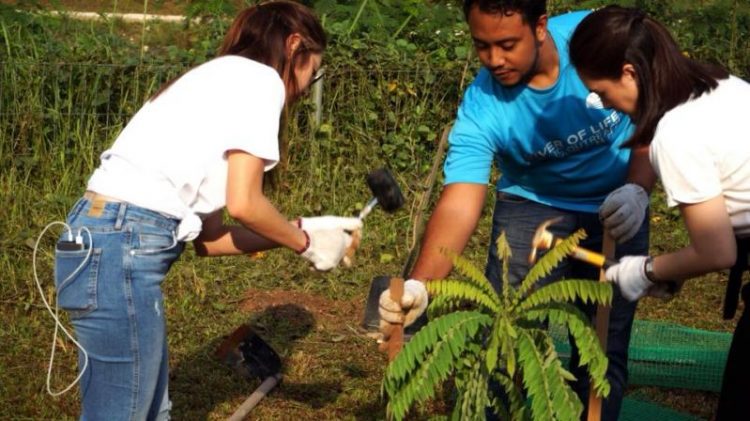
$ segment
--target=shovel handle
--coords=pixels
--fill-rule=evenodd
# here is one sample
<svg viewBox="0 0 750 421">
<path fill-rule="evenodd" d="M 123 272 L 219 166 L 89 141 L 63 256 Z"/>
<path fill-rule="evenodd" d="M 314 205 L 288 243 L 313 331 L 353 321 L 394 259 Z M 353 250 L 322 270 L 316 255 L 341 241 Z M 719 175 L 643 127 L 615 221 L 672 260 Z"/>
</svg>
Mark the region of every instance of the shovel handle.
<svg viewBox="0 0 750 421">
<path fill-rule="evenodd" d="M 382 351 L 387 353 L 389 361 L 395 359 L 403 344 L 403 336 L 404 328 L 403 323 L 389 323 L 388 339 L 382 343 L 379 349 Z M 390 297 L 394 302 L 401 303 L 404 290 L 404 278 L 391 278 L 389 285 Z"/>
<path fill-rule="evenodd" d="M 277 373 L 265 379 L 260 385 L 243 403 L 230 417 L 227 421 L 244 421 L 250 412 L 278 383 L 281 379 L 281 374 Z"/>
</svg>

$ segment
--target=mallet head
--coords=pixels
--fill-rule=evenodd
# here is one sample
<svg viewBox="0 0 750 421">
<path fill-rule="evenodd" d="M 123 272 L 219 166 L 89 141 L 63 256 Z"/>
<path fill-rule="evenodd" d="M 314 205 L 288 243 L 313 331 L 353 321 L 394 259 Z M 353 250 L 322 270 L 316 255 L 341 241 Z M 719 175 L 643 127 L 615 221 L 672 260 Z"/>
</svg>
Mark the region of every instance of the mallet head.
<svg viewBox="0 0 750 421">
<path fill-rule="evenodd" d="M 549 226 L 560 221 L 561 217 L 549 219 L 540 224 L 536 230 L 531 243 L 531 249 L 528 260 L 530 265 L 533 265 L 536 261 L 538 250 L 548 250 L 553 246 L 554 236 L 548 229 Z"/>
<path fill-rule="evenodd" d="M 360 219 L 364 218 L 371 211 L 375 204 L 379 204 L 385 211 L 390 213 L 394 212 L 403 206 L 404 199 L 400 189 L 396 181 L 390 172 L 385 168 L 380 168 L 368 174 L 366 181 L 374 197 L 361 212 L 359 216 Z"/>
</svg>

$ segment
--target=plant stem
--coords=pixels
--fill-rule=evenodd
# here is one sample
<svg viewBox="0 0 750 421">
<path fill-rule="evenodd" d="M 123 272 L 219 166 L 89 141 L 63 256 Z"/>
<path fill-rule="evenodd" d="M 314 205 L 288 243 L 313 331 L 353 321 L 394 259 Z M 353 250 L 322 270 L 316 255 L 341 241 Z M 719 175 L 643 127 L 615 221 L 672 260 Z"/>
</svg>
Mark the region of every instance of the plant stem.
<svg viewBox="0 0 750 421">
<path fill-rule="evenodd" d="M 363 0 L 351 25 L 346 34 L 348 36 L 350 35 L 353 30 L 356 26 L 359 20 L 366 5 L 368 0 Z"/>
</svg>

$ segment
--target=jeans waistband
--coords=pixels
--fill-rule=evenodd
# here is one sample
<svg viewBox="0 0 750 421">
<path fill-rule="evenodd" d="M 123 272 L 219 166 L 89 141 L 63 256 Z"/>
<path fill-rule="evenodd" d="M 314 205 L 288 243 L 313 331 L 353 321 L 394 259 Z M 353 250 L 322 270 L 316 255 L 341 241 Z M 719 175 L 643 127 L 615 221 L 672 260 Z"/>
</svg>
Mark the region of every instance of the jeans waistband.
<svg viewBox="0 0 750 421">
<path fill-rule="evenodd" d="M 111 222 L 115 229 L 121 229 L 124 222 L 134 222 L 147 224 L 163 228 L 171 231 L 176 232 L 180 221 L 170 216 L 126 202 L 118 201 L 108 201 L 99 196 L 94 197 L 94 201 L 84 196 L 78 202 L 70 214 L 76 214 L 97 220 L 101 222 Z"/>
</svg>

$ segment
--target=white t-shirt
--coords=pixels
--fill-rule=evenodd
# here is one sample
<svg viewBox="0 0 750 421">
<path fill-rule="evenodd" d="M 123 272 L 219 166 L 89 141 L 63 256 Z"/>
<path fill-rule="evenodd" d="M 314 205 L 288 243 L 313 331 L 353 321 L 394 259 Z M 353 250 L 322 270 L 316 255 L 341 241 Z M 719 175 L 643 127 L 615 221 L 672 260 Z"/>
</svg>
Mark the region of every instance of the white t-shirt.
<svg viewBox="0 0 750 421">
<path fill-rule="evenodd" d="M 220 209 L 226 205 L 226 189 L 228 165 L 225 153 L 229 150 L 241 150 L 265 160 L 265 171 L 274 167 L 279 159 L 278 133 L 280 116 L 285 100 L 285 87 L 276 70 L 263 64 L 238 56 L 223 56 L 205 63 L 185 73 L 155 99 L 146 103 L 135 115 L 119 135 L 112 146 L 101 155 L 101 164 L 89 180 L 87 189 L 183 220 L 177 234 L 178 239 L 188 241 L 194 239 L 201 231 L 201 217 Z"/>
<path fill-rule="evenodd" d="M 698 203 L 708 200 L 722 194 L 735 232 L 738 236 L 750 236 L 750 134 L 747 129 L 750 122 L 750 84 L 733 76 L 725 80 L 720 80 L 717 88 L 674 108 L 665 114 L 658 125 L 650 149 L 650 161 L 661 179 L 666 192 L 668 206 Z"/>
</svg>

